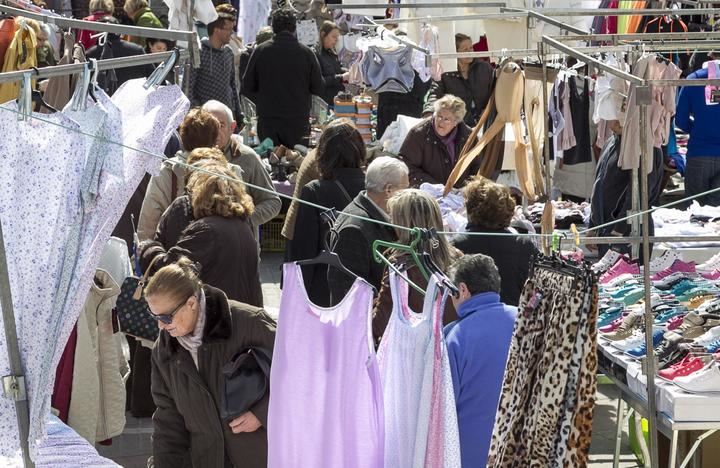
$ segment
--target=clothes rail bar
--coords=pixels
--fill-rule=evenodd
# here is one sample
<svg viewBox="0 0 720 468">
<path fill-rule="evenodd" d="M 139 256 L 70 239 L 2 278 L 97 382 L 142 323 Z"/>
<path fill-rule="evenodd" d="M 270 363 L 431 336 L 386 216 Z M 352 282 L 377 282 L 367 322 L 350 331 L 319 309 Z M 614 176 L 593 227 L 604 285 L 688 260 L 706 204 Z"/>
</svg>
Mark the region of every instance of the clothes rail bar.
<svg viewBox="0 0 720 468">
<path fill-rule="evenodd" d="M 199 49 L 197 38 L 197 33 L 193 31 L 181 31 L 120 25 L 105 23 L 80 20 L 37 13 L 0 4 L 0 12 L 16 16 L 20 16 L 36 20 L 41 22 L 74 29 L 113 33 L 120 35 L 126 35 L 170 40 L 175 41 L 187 41 L 193 67 L 197 68 L 200 64 Z"/>
<path fill-rule="evenodd" d="M 691 16 L 720 13 L 720 9 L 714 8 L 680 9 L 614 9 L 578 9 L 574 8 L 562 9 L 542 8 L 544 9 L 527 9 L 527 11 L 539 13 L 547 16 L 560 17 L 595 16 Z M 518 10 L 517 8 L 501 7 L 501 11 L 514 11 Z"/>
<path fill-rule="evenodd" d="M 352 5 L 340 4 L 331 4 L 325 5 L 327 9 L 331 9 L 351 10 L 376 8 L 380 10 L 393 9 L 397 8 L 404 9 L 435 8 L 497 8 L 506 6 L 506 2 L 487 2 L 455 3 L 452 2 L 448 3 L 427 3 L 409 4 L 373 3 Z"/>
<path fill-rule="evenodd" d="M 563 22 L 556 19 L 552 18 L 543 10 L 543 13 L 533 10 L 517 8 L 501 8 L 501 12 L 507 12 L 512 13 L 523 12 L 527 13 L 532 18 L 557 27 L 567 32 L 571 32 L 580 35 L 588 35 L 590 32 Z"/>
<path fill-rule="evenodd" d="M 414 23 L 425 23 L 448 22 L 472 20 L 493 19 L 507 19 L 526 18 L 530 16 L 528 13 L 522 12 L 515 12 L 511 13 L 493 13 L 458 15 L 432 16 L 416 17 L 374 20 L 375 24 L 391 24 Z M 357 26 L 371 26 L 367 25 L 361 24 Z"/>
<path fill-rule="evenodd" d="M 25 74 L 31 73 L 33 79 L 38 79 L 80 73 L 83 71 L 86 65 L 85 63 L 77 63 L 75 64 L 59 65 L 41 68 L 35 70 L 28 70 L 0 73 L 0 83 L 16 81 L 20 81 Z M 99 70 L 104 70 L 124 68 L 135 66 L 162 62 L 171 57 L 174 52 L 167 52 L 155 53 L 143 55 L 99 60 L 96 62 Z M 180 58 L 186 58 L 189 54 L 187 50 L 180 50 Z"/>
<path fill-rule="evenodd" d="M 381 25 L 373 24 L 378 27 L 378 35 L 382 39 L 389 38 L 397 42 L 420 52 L 427 56 L 430 54 L 430 51 L 419 46 L 396 35 L 389 30 L 384 29 L 379 27 Z M 376 23 L 370 18 L 365 15 L 365 19 L 371 23 Z"/>
<path fill-rule="evenodd" d="M 7 376 L 0 376 L 2 380 L 3 397 L 14 400 L 18 425 L 21 448 L 25 468 L 31 468 L 35 466 L 30 457 L 29 446 L 29 428 L 30 416 L 21 355 L 20 352 L 9 277 L 2 226 L 0 221 L 0 305 L 2 309 L 2 314 L 9 364 L 11 375 Z"/>
<path fill-rule="evenodd" d="M 547 45 L 581 61 L 587 64 L 591 63 L 598 68 L 621 78 L 633 84 L 640 85 L 644 85 L 644 80 L 632 74 L 622 71 L 604 63 L 602 60 L 597 59 L 559 42 L 549 36 L 542 35 L 542 42 Z M 546 55 L 548 52 L 546 49 L 545 51 Z"/>
<path fill-rule="evenodd" d="M 501 49 L 499 50 L 472 52 L 446 53 L 434 53 L 428 54 L 434 58 L 446 59 L 457 58 L 466 58 L 489 57 L 499 57 L 503 56 L 519 58 L 520 57 L 528 57 L 532 56 L 535 57 L 539 54 L 537 49 Z"/>
<path fill-rule="evenodd" d="M 683 40 L 696 40 L 700 41 L 705 40 L 720 39 L 720 32 L 678 32 L 676 33 L 646 33 L 624 34 L 586 34 L 579 38 L 574 36 L 548 36 L 557 41 L 564 42 L 582 40 L 620 43 L 620 41 L 629 41 L 634 40 L 646 42 L 649 45 L 653 43 L 659 44 L 671 42 L 675 42 L 682 43 Z M 720 15 L 720 8 L 715 11 Z"/>
</svg>

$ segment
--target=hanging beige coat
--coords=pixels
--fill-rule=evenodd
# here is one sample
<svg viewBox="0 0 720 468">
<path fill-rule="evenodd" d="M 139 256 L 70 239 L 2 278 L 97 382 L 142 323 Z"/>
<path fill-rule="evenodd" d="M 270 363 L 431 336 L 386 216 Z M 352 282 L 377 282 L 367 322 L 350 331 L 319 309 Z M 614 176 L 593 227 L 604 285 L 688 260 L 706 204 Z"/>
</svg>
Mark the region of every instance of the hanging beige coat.
<svg viewBox="0 0 720 468">
<path fill-rule="evenodd" d="M 445 186 L 445 195 L 449 192 L 458 179 L 481 153 L 486 146 L 505 128 L 506 122 L 512 126 L 515 139 L 514 145 L 515 151 L 515 165 L 520 183 L 520 188 L 528 199 L 533 200 L 537 198 L 528 160 L 528 150 L 521 124 L 521 116 L 523 107 L 525 82 L 523 71 L 517 63 L 507 60 L 500 68 L 497 74 L 496 86 L 489 103 L 471 135 Z M 478 173 L 489 178 L 499 165 L 496 157 L 487 157 L 482 160 Z M 483 127 L 493 109 L 497 110 L 497 116 L 491 126 L 477 140 L 477 135 Z"/>
<path fill-rule="evenodd" d="M 107 271 L 98 269 L 77 325 L 77 343 L 74 361 L 74 371 L 70 405 L 68 415 L 68 424 L 80 435 L 93 444 L 119 435 L 123 432 L 126 420 L 125 415 L 126 394 L 124 381 L 129 371 L 120 346 L 119 335 L 113 334 L 112 313 L 120 288 Z"/>
</svg>

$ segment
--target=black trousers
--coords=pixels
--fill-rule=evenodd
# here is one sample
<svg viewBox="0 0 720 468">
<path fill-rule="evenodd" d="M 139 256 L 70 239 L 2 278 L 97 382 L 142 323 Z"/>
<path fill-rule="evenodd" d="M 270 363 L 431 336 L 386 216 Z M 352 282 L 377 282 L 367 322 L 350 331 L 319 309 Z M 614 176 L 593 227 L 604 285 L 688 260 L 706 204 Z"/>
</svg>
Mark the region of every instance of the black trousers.
<svg viewBox="0 0 720 468">
<path fill-rule="evenodd" d="M 291 148 L 298 144 L 307 146 L 310 129 L 308 118 L 303 119 L 301 118 L 276 118 L 258 117 L 257 132 L 261 141 L 270 138 L 276 146 L 281 144 L 289 148 Z"/>
</svg>

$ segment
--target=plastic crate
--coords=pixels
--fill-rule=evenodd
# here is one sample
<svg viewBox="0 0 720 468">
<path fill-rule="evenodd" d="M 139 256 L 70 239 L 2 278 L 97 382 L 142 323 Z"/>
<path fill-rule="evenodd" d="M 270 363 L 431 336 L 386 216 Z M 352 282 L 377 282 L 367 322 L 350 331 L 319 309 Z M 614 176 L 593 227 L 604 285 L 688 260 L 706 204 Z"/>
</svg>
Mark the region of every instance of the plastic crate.
<svg viewBox="0 0 720 468">
<path fill-rule="evenodd" d="M 260 227 L 260 245 L 262 251 L 271 252 L 284 252 L 285 248 L 285 239 L 281 234 L 285 219 L 285 214 L 280 214 Z"/>
</svg>

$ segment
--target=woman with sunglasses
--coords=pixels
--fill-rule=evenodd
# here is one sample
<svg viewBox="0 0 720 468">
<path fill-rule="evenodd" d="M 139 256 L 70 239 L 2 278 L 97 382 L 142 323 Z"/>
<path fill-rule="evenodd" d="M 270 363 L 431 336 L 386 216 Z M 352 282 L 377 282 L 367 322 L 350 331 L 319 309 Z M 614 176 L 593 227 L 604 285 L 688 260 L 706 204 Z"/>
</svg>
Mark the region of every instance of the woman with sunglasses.
<svg viewBox="0 0 720 468">
<path fill-rule="evenodd" d="M 267 392 L 245 412 L 228 420 L 222 420 L 220 416 L 225 390 L 223 368 L 239 352 L 249 347 L 272 351 L 274 343 L 276 324 L 262 309 L 230 300 L 221 290 L 202 283 L 196 265 L 185 256 L 176 262 L 160 269 L 150 280 L 144 291 L 148 306 L 148 313 L 157 319 L 161 331 L 152 353 L 152 393 L 157 409 L 153 417 L 153 460 L 155 468 L 191 466 L 197 468 L 223 468 L 228 466 L 258 468 L 267 466 L 267 435 L 266 428 L 269 397 Z"/>
</svg>

